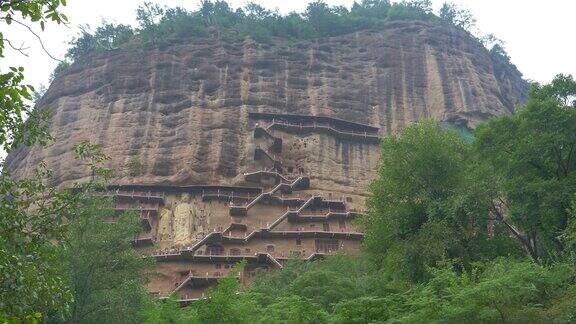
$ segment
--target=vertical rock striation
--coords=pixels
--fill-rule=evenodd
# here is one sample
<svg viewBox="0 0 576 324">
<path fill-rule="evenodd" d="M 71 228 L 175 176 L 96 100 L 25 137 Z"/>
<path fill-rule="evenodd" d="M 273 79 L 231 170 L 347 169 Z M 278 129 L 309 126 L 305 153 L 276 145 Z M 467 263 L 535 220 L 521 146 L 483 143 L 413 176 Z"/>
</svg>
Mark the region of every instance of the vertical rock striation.
<svg viewBox="0 0 576 324">
<path fill-rule="evenodd" d="M 45 160 L 54 173 L 53 184 L 64 185 L 87 178 L 89 172 L 73 158 L 73 145 L 85 139 L 101 144 L 111 158 L 109 166 L 116 170 L 115 182 L 125 184 L 241 184 L 253 154 L 252 136 L 253 122 L 248 117 L 248 112 L 261 112 L 329 116 L 379 127 L 382 134 L 397 132 L 413 121 L 423 118 L 432 118 L 471 127 L 492 116 L 511 113 L 516 105 L 527 97 L 527 84 L 516 69 L 496 60 L 477 42 L 464 32 L 445 24 L 407 21 L 390 23 L 381 31 L 364 31 L 336 37 L 304 41 L 274 40 L 273 44 L 259 44 L 249 41 L 229 41 L 212 38 L 181 41 L 162 48 L 124 49 L 91 56 L 82 62 L 75 63 L 55 80 L 40 103 L 51 110 L 50 129 L 56 140 L 46 148 L 34 147 L 16 149 L 7 158 L 8 168 L 17 176 L 29 175 L 40 160 Z M 378 159 L 378 149 L 361 144 L 352 144 L 322 135 L 288 139 L 286 159 L 304 159 L 314 185 L 321 189 L 363 193 Z M 135 176 L 128 175 L 127 162 L 135 158 L 144 165 L 143 172 Z M 290 147 L 298 147 L 297 153 L 290 155 Z"/>
</svg>

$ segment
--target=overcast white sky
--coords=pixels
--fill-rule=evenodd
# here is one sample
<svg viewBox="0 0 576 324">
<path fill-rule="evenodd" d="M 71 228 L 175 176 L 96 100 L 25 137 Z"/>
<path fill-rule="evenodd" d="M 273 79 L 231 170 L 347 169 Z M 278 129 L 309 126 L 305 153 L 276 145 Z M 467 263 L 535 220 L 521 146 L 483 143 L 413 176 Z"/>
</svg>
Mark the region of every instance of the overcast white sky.
<svg viewBox="0 0 576 324">
<path fill-rule="evenodd" d="M 477 19 L 477 27 L 483 34 L 492 33 L 505 42 L 506 48 L 512 59 L 526 78 L 541 82 L 549 82 L 556 73 L 568 73 L 576 75 L 576 64 L 574 60 L 576 53 L 576 43 L 573 36 L 576 29 L 576 0 L 452 0 L 451 2 L 470 10 Z M 47 25 L 47 30 L 41 34 L 47 48 L 54 56 L 62 58 L 66 51 L 68 41 L 78 32 L 78 26 L 84 24 L 97 25 L 104 19 L 111 22 L 135 24 L 135 10 L 144 0 L 70 0 L 64 10 L 70 20 L 70 26 Z M 9 50 L 0 62 L 0 67 L 3 71 L 8 66 L 24 66 L 27 83 L 34 85 L 47 84 L 49 75 L 57 64 L 42 51 L 36 39 L 20 26 L 9 26 L 4 32 L 6 37 L 18 45 L 24 43 L 28 48 L 29 57 L 25 57 Z M 258 3 L 270 9 L 277 9 L 282 13 L 304 10 L 309 0 L 254 0 Z M 201 0 L 156 0 L 157 3 L 171 7 L 180 6 L 191 9 L 197 9 Z M 325 0 L 332 5 L 342 5 L 350 7 L 354 0 Z M 245 5 L 246 0 L 230 0 L 229 3 L 236 7 Z M 435 11 L 440 7 L 444 0 L 433 0 Z"/>
</svg>

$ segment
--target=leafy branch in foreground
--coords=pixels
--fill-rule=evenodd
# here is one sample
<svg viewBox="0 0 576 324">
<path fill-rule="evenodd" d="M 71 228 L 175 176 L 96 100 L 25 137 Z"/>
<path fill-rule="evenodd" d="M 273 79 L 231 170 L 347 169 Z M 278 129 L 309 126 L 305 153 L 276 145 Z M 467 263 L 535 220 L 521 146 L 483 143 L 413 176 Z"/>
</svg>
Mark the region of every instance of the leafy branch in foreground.
<svg viewBox="0 0 576 324">
<path fill-rule="evenodd" d="M 45 182 L 51 175 L 44 164 L 40 164 L 33 178 L 14 180 L 6 170 L 3 160 L 0 164 L 0 322 L 39 321 L 43 313 L 65 309 L 71 298 L 70 294 L 64 283 L 60 266 L 56 258 L 57 242 L 63 238 L 65 227 L 65 221 L 71 214 L 75 200 L 69 192 L 62 192 L 46 186 Z M 10 67 L 10 71 L 0 74 L 0 151 L 9 151 L 19 145 L 44 144 L 49 138 L 44 121 L 47 116 L 47 112 L 40 110 L 35 111 L 26 103 L 32 99 L 32 87 L 24 84 L 23 68 Z M 43 30 L 47 21 L 63 23 L 67 18 L 59 12 L 60 6 L 66 3 L 62 0 L 33 0 L 31 1 L 0 1 L 0 24 L 10 24 L 15 21 L 29 28 L 22 20 L 39 24 Z M 11 46 L 12 42 L 0 32 L 0 57 L 4 56 L 5 45 Z"/>
<path fill-rule="evenodd" d="M 71 295 L 65 285 L 56 256 L 59 241 L 63 239 L 65 231 L 65 221 L 72 215 L 76 198 L 68 192 L 64 192 L 45 186 L 43 181 L 51 175 L 45 166 L 41 165 L 32 179 L 14 180 L 6 173 L 0 175 L 0 250 L 0 314 L 9 317 L 24 317 L 40 311 L 47 312 L 63 308 L 70 301 Z"/>
<path fill-rule="evenodd" d="M 48 116 L 47 110 L 35 110 L 26 102 L 33 99 L 32 94 L 34 90 L 32 86 L 22 84 L 24 77 L 23 72 L 23 68 L 15 68 L 11 67 L 9 72 L 0 75 L 0 150 L 10 151 L 13 148 L 19 145 L 31 145 L 37 142 L 44 145 L 50 138 L 47 127 L 45 122 Z"/>
<path fill-rule="evenodd" d="M 61 261 L 65 270 L 68 285 L 74 298 L 70 306 L 70 312 L 61 315 L 67 322 L 76 323 L 140 323 L 138 313 L 149 296 L 144 287 L 148 274 L 148 267 L 152 264 L 150 259 L 144 258 L 131 246 L 131 238 L 138 234 L 142 229 L 138 214 L 134 211 L 117 214 L 113 208 L 112 199 L 95 196 L 94 192 L 87 191 L 80 194 L 79 202 L 62 243 Z"/>
</svg>

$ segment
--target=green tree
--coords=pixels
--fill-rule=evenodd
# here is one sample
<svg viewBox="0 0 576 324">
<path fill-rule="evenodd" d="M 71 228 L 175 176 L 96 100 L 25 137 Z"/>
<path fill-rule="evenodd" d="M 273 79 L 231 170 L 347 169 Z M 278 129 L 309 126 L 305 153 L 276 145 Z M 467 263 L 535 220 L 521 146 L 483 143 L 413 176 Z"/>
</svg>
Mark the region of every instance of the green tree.
<svg viewBox="0 0 576 324">
<path fill-rule="evenodd" d="M 566 228 L 560 237 L 562 241 L 565 246 L 565 254 L 572 263 L 576 265 L 576 197 L 572 200 L 571 209 L 570 207 L 571 216 L 568 221 Z"/>
<path fill-rule="evenodd" d="M 262 310 L 261 316 L 257 321 L 261 323 L 297 323 L 301 324 L 314 323 L 328 323 L 328 313 L 322 309 L 322 307 L 311 300 L 295 295 L 289 296 L 280 298 L 274 303 Z"/>
<path fill-rule="evenodd" d="M 159 41 L 161 36 L 159 32 L 158 24 L 162 18 L 164 12 L 164 8 L 156 4 L 150 2 L 146 2 L 137 8 L 137 15 L 136 19 L 140 27 L 140 36 L 147 42 L 155 43 Z"/>
<path fill-rule="evenodd" d="M 236 29 L 243 35 L 247 35 L 256 41 L 262 43 L 270 42 L 271 35 L 278 26 L 275 26 L 274 21 L 277 17 L 273 13 L 259 5 L 252 3 L 248 3 L 244 8 L 242 12 L 242 23 L 239 23 Z"/>
<path fill-rule="evenodd" d="M 46 180 L 50 178 L 50 173 L 42 163 L 32 178 L 19 180 L 14 180 L 6 173 L 0 173 L 0 322 L 6 318 L 21 319 L 39 312 L 43 313 L 52 312 L 67 306 L 71 296 L 65 285 L 57 257 L 58 248 L 55 242 L 63 238 L 65 231 L 65 220 L 74 213 L 75 198 L 69 193 L 56 190 L 45 185 Z"/>
<path fill-rule="evenodd" d="M 510 57 L 502 44 L 494 44 L 490 50 L 490 55 L 494 58 L 502 61 L 508 63 L 510 63 Z"/>
<path fill-rule="evenodd" d="M 159 23 L 158 29 L 158 33 L 167 37 L 175 37 L 179 38 L 192 37 L 204 37 L 208 35 L 206 27 L 203 23 L 200 15 L 196 12 L 189 12 L 182 8 L 176 7 L 178 8 L 171 8 L 166 10 Z"/>
<path fill-rule="evenodd" d="M 143 230 L 136 212 L 127 212 L 116 216 L 111 199 L 94 196 L 93 192 L 87 191 L 80 194 L 79 203 L 75 214 L 71 219 L 67 234 L 63 242 L 62 262 L 66 269 L 73 299 L 69 316 L 65 316 L 67 322 L 76 323 L 139 323 L 138 315 L 147 298 L 147 293 L 143 286 L 146 280 L 150 260 L 143 258 L 132 247 L 130 239 Z"/>
<path fill-rule="evenodd" d="M 59 63 L 49 77 L 49 82 L 52 83 L 55 79 L 56 77 L 69 68 L 71 64 L 69 61 L 65 60 Z"/>
<path fill-rule="evenodd" d="M 134 31 L 130 26 L 119 24 L 117 25 L 104 22 L 101 26 L 97 27 L 93 33 L 90 29 L 90 25 L 82 26 L 79 35 L 71 41 L 69 43 L 70 46 L 67 52 L 66 57 L 72 61 L 78 61 L 85 57 L 89 54 L 113 50 L 131 41 L 134 37 Z M 51 79 L 70 66 L 70 62 L 64 61 L 56 68 L 51 78 Z"/>
<path fill-rule="evenodd" d="M 555 259 L 566 247 L 559 237 L 566 229 L 573 216 L 569 210 L 570 204 L 576 192 L 576 109 L 573 99 L 576 94 L 576 84 L 570 76 L 558 75 L 550 85 L 533 85 L 527 105 L 519 110 L 513 115 L 496 118 L 479 127 L 476 133 L 476 148 L 478 155 L 492 167 L 493 173 L 497 175 L 497 182 L 501 184 L 501 191 L 498 198 L 502 208 L 495 215 L 498 221 L 506 224 L 525 249 L 535 261 L 543 261 Z"/>
<path fill-rule="evenodd" d="M 54 244 L 59 267 L 50 267 L 58 270 L 63 280 L 56 287 L 65 286 L 72 297 L 70 302 L 64 307 L 50 309 L 47 313 L 52 322 L 88 323 L 114 323 L 137 322 L 139 312 L 148 297 L 143 285 L 147 277 L 147 266 L 151 264 L 149 259 L 145 259 L 132 248 L 131 239 L 143 229 L 135 211 L 117 214 L 113 207 L 113 200 L 97 194 L 111 174 L 109 170 L 101 166 L 108 159 L 99 145 L 93 144 L 88 141 L 83 141 L 74 147 L 76 158 L 92 171 L 92 180 L 66 192 L 72 197 L 68 200 L 73 202 L 70 212 L 66 217 L 66 230 Z"/>
<path fill-rule="evenodd" d="M 143 322 L 148 323 L 242 323 L 255 322 L 260 323 L 261 313 L 255 302 L 260 298 L 265 298 L 258 294 L 252 293 L 246 293 L 242 290 L 241 285 L 237 277 L 238 273 L 242 272 L 247 262 L 243 261 L 235 265 L 226 277 L 219 280 L 217 286 L 209 289 L 205 298 L 196 301 L 186 307 L 182 308 L 174 295 L 163 301 L 149 301 L 148 305 L 142 309 Z"/>
<path fill-rule="evenodd" d="M 252 307 L 250 301 L 242 297 L 240 293 L 241 288 L 240 283 L 236 277 L 238 273 L 242 272 L 247 262 L 243 261 L 234 266 L 225 278 L 220 279 L 216 288 L 209 290 L 207 294 L 207 298 L 202 300 L 198 301 L 196 305 L 193 305 L 196 309 L 201 323 L 246 323 L 253 319 Z"/>
<path fill-rule="evenodd" d="M 44 143 L 50 138 L 45 122 L 48 115 L 47 110 L 32 110 L 34 109 L 27 103 L 33 99 L 32 95 L 34 90 L 32 86 L 22 84 L 24 77 L 22 67 L 17 68 L 11 67 L 9 72 L 0 74 L 0 150 L 9 151 L 21 144 L 30 145 L 37 142 Z"/>
<path fill-rule="evenodd" d="M 32 144 L 39 140 L 45 140 L 47 136 L 46 128 L 39 122 L 45 117 L 45 113 L 41 111 L 34 111 L 26 102 L 32 100 L 33 86 L 23 85 L 23 67 L 9 67 L 11 71 L 0 73 L 0 148 L 7 151 L 20 144 Z M 5 1 L 0 3 L 0 21 L 8 25 L 15 24 L 30 28 L 26 23 L 27 19 L 34 24 L 39 24 L 43 31 L 46 22 L 51 21 L 59 24 L 67 21 L 67 17 L 58 10 L 65 4 L 65 0 L 33 0 L 31 1 Z M 17 51 L 23 51 L 13 46 L 11 41 L 0 32 L 0 57 L 3 57 L 6 44 Z"/>
<path fill-rule="evenodd" d="M 154 300 L 150 297 L 147 303 L 141 309 L 141 314 L 142 322 L 148 324 L 157 324 L 161 323 L 178 324 L 193 324 L 200 323 L 196 309 L 193 305 L 189 307 L 183 308 L 174 296 L 165 300 Z"/>
<path fill-rule="evenodd" d="M 471 146 L 453 129 L 444 129 L 434 122 L 426 121 L 411 125 L 400 134 L 388 136 L 383 140 L 378 179 L 370 185 L 371 197 L 368 202 L 369 214 L 363 221 L 366 231 L 365 248 L 389 274 L 414 281 L 423 281 L 427 276 L 427 268 L 444 259 L 456 259 L 464 268 L 475 260 L 492 257 L 501 253 L 510 253 L 513 245 L 506 235 L 490 238 L 488 234 L 488 212 L 495 194 L 491 184 L 485 180 L 486 175 L 485 168 L 475 161 Z M 495 233 L 500 233 L 497 227 Z"/>
<path fill-rule="evenodd" d="M 412 1 L 407 1 L 397 2 L 393 4 L 388 12 L 388 20 L 431 20 L 436 17 L 432 14 L 431 1 L 429 0 L 414 0 Z"/>
<path fill-rule="evenodd" d="M 470 11 L 465 9 L 460 9 L 454 4 L 447 3 L 445 2 L 441 8 L 439 12 L 439 18 L 458 27 L 460 27 L 467 31 L 471 31 L 471 29 L 475 27 L 476 21 Z"/>
<path fill-rule="evenodd" d="M 311 24 L 317 35 L 321 35 L 326 33 L 331 30 L 335 22 L 336 17 L 330 7 L 324 2 L 320 0 L 309 3 L 304 14 L 304 16 L 310 24 Z"/>
<path fill-rule="evenodd" d="M 389 299 L 373 296 L 364 296 L 359 298 L 345 301 L 337 304 L 335 308 L 334 317 L 334 322 L 337 323 L 361 324 L 368 323 L 373 323 L 390 318 L 390 312 L 388 308 L 390 304 Z"/>
<path fill-rule="evenodd" d="M 4 161 L 0 162 L 0 321 L 38 320 L 41 316 L 40 312 L 46 312 L 65 307 L 70 297 L 59 274 L 54 242 L 63 236 L 63 221 L 71 212 L 73 198 L 68 194 L 46 187 L 45 182 L 50 178 L 50 173 L 42 163 L 32 179 L 13 180 L 5 168 Z M 44 121 L 47 113 L 39 109 L 34 111 L 28 103 L 32 99 L 33 87 L 24 84 L 23 67 L 10 67 L 8 71 L 1 71 L 0 76 L 0 151 L 9 151 L 20 145 L 30 145 L 38 142 L 43 143 L 49 138 Z M 18 24 L 28 29 L 27 23 L 37 24 L 43 29 L 48 21 L 59 23 L 65 22 L 68 18 L 59 11 L 65 0 L 34 0 L 32 1 L 1 1 L 0 6 L 0 21 L 4 24 Z M 9 46 L 16 50 L 22 50 L 13 46 L 13 42 L 0 31 L 0 57 L 4 55 L 5 46 Z"/>
<path fill-rule="evenodd" d="M 267 297 L 258 301 L 259 305 L 266 307 L 284 298 L 295 296 L 301 297 L 297 301 L 302 302 L 307 300 L 313 301 L 315 305 L 327 312 L 332 312 L 335 305 L 340 302 L 359 297 L 369 293 L 383 293 L 385 289 L 380 281 L 374 274 L 376 269 L 369 261 L 370 257 L 364 254 L 353 256 L 338 254 L 325 259 L 312 262 L 306 262 L 300 259 L 291 259 L 280 272 L 264 273 L 257 277 L 248 292 Z"/>
<path fill-rule="evenodd" d="M 433 270 L 431 279 L 425 284 L 419 286 L 404 294 L 403 307 L 391 317 L 392 321 L 413 323 L 426 322 L 455 323 L 537 323 L 550 322 L 567 323 L 574 320 L 576 300 L 574 281 L 575 271 L 563 264 L 547 267 L 540 266 L 530 261 L 520 261 L 508 259 L 500 259 L 490 262 L 477 264 L 473 271 L 461 274 L 454 271 L 452 267 L 441 267 Z"/>
<path fill-rule="evenodd" d="M 506 51 L 504 42 L 492 34 L 488 34 L 480 37 L 478 39 L 486 49 L 489 49 L 489 53 L 491 57 L 495 63 L 497 68 L 500 65 L 507 66 L 511 66 L 517 70 L 510 60 L 510 57 Z"/>
</svg>

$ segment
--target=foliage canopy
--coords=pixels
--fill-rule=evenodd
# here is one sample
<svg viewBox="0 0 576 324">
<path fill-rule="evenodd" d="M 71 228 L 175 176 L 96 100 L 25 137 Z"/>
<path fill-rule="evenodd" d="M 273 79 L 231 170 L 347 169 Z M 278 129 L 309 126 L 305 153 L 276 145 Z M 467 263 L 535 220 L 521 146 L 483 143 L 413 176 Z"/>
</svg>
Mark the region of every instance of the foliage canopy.
<svg viewBox="0 0 576 324">
<path fill-rule="evenodd" d="M 38 321 L 42 315 L 38 313 L 65 307 L 70 298 L 70 294 L 65 287 L 56 256 L 57 247 L 54 243 L 64 236 L 63 220 L 71 213 L 70 205 L 75 201 L 69 194 L 48 187 L 45 182 L 50 173 L 43 164 L 38 165 L 35 175 L 29 179 L 13 180 L 4 168 L 4 162 L 0 160 L 0 321 Z M 30 145 L 38 142 L 45 143 L 49 138 L 46 126 L 42 123 L 47 114 L 39 109 L 34 111 L 28 103 L 32 98 L 33 88 L 24 84 L 23 67 L 10 67 L 8 71 L 1 71 L 0 76 L 0 151 L 9 151 L 18 145 Z M 65 0 L 34 0 L 30 1 L 0 1 L 0 24 L 17 24 L 28 27 L 27 23 L 37 24 L 44 30 L 46 22 L 64 23 L 67 17 L 59 12 L 61 5 L 65 5 Z M 0 32 L 0 57 L 4 57 L 4 49 L 8 46 L 17 51 L 22 51 Z"/>
<path fill-rule="evenodd" d="M 416 0 L 393 2 L 386 0 L 364 0 L 354 3 L 350 9 L 343 6 L 331 6 L 320 0 L 311 1 L 302 13 L 293 12 L 283 15 L 254 3 L 248 3 L 242 8 L 233 8 L 224 0 L 204 0 L 196 11 L 190 11 L 180 7 L 167 8 L 148 2 L 139 7 L 136 12 L 137 27 L 104 23 L 91 32 L 87 25 L 71 43 L 66 57 L 73 61 L 77 61 L 90 54 L 119 48 L 152 45 L 163 45 L 184 38 L 216 37 L 226 39 L 240 39 L 249 38 L 261 43 L 269 43 L 273 37 L 296 40 L 335 36 L 368 29 L 382 29 L 386 22 L 401 20 L 436 21 L 450 24 L 467 31 L 472 35 L 477 33 L 473 30 L 475 21 L 469 11 L 460 9 L 453 5 L 445 4 L 438 15 L 433 14 L 430 0 Z M 503 48 L 500 42 L 499 48 L 503 53 Z"/>
</svg>

